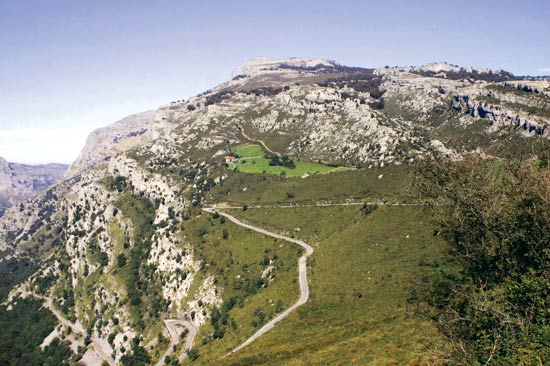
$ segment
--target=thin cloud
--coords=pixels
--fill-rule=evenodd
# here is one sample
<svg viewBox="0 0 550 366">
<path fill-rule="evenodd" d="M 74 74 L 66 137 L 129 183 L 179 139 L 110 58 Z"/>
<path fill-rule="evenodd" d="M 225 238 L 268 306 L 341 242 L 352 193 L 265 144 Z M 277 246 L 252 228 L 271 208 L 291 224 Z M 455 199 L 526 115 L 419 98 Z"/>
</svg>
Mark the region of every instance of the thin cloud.
<svg viewBox="0 0 550 366">
<path fill-rule="evenodd" d="M 550 67 L 542 67 L 544 68 L 539 68 L 540 73 L 541 72 L 550 73 Z"/>
</svg>

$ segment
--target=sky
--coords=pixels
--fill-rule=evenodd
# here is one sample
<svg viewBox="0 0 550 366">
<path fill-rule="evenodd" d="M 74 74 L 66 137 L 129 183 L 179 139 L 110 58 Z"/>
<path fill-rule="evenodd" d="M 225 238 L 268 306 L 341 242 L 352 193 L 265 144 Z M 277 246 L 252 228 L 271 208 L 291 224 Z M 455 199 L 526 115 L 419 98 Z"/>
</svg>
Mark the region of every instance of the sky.
<svg viewBox="0 0 550 366">
<path fill-rule="evenodd" d="M 153 1 L 131 0 L 0 0 L 0 155 L 10 161 L 28 163 L 73 162 L 90 132 L 134 113 L 154 109 L 173 100 L 185 99 L 229 79 L 231 72 L 239 65 L 255 57 L 281 58 L 294 57 L 319 57 L 337 61 L 345 65 L 366 67 L 418 65 L 436 61 L 446 61 L 454 64 L 504 69 L 519 75 L 550 75 L 550 0 L 488 0 L 480 1 L 414 0 L 374 1 L 368 0 L 260 1 L 234 0 L 230 1 L 190 0 Z"/>
</svg>

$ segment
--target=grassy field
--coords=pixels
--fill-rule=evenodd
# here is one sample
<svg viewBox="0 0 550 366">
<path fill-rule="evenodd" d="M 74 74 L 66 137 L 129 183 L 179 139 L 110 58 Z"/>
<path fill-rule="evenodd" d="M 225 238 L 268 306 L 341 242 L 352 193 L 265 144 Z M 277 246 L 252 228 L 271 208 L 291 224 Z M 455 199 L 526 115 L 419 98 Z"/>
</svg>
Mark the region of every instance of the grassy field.
<svg viewBox="0 0 550 366">
<path fill-rule="evenodd" d="M 412 299 L 415 285 L 430 267 L 421 266 L 427 257 L 434 261 L 444 253 L 444 245 L 435 236 L 427 214 L 419 207 L 380 207 L 366 217 L 357 207 L 331 207 L 326 208 L 252 209 L 245 212 L 234 209 L 232 213 L 266 228 L 288 233 L 304 239 L 314 246 L 315 251 L 308 264 L 308 272 L 311 293 L 309 301 L 265 335 L 238 353 L 216 361 L 216 365 L 422 365 L 441 356 L 445 344 L 433 325 L 416 314 Z M 215 357 L 223 353 L 216 347 L 201 348 L 201 356 L 193 364 L 206 365 L 213 364 Z M 247 332 L 243 331 L 237 338 L 242 340 Z M 252 316 L 245 312 L 241 321 Z M 279 294 L 284 293 L 284 281 L 281 287 Z M 297 293 L 295 284 L 290 293 Z M 252 334 L 252 329 L 248 329 L 248 336 Z"/>
<path fill-rule="evenodd" d="M 229 164 L 229 168 L 233 170 L 245 173 L 252 173 L 254 174 L 263 173 L 279 175 L 284 175 L 287 177 L 300 177 L 306 175 L 321 174 L 346 170 L 351 169 L 344 167 L 333 167 L 318 163 L 313 162 L 295 161 L 295 168 L 289 168 L 281 166 L 273 166 L 269 165 L 270 160 L 265 157 L 265 153 L 259 145 L 247 143 L 235 147 L 230 150 L 239 156 L 238 160 Z"/>
<path fill-rule="evenodd" d="M 412 188 L 413 174 L 407 166 L 389 166 L 383 168 L 348 171 L 335 174 L 328 174 L 316 175 L 305 178 L 287 179 L 267 174 L 246 174 L 238 172 L 231 172 L 223 183 L 214 187 L 210 193 L 209 198 L 210 202 L 228 202 L 234 204 L 261 204 L 294 203 L 307 203 L 324 201 L 329 202 L 342 202 L 346 200 L 359 200 L 399 202 L 410 202 L 418 199 Z"/>
<path fill-rule="evenodd" d="M 259 145 L 249 143 L 245 143 L 237 146 L 231 149 L 232 152 L 236 154 L 241 158 L 260 157 L 264 157 L 265 153 Z"/>
<path fill-rule="evenodd" d="M 234 163 L 230 163 L 230 169 L 235 169 L 238 171 L 245 173 L 265 173 L 279 175 L 283 174 L 288 177 L 301 177 L 306 174 L 308 175 L 321 174 L 346 170 L 351 168 L 339 167 L 332 167 L 317 163 L 309 162 L 295 161 L 295 168 L 289 168 L 281 166 L 270 166 L 269 163 L 270 160 L 265 158 L 250 158 L 248 159 L 241 159 Z"/>
</svg>

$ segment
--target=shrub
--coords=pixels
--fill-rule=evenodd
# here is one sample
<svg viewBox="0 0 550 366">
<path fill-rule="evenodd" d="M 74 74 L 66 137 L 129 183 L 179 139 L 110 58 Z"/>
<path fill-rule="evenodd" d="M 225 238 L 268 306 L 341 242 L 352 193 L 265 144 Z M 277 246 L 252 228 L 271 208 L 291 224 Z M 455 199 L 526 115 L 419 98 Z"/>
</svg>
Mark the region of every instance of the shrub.
<svg viewBox="0 0 550 366">
<path fill-rule="evenodd" d="M 127 262 L 127 258 L 125 254 L 123 253 L 122 253 L 117 256 L 117 264 L 119 268 L 121 268 L 125 266 Z"/>
<path fill-rule="evenodd" d="M 188 350 L 187 353 L 188 358 L 192 361 L 194 361 L 199 358 L 200 355 L 198 349 L 194 348 L 192 348 Z"/>
<path fill-rule="evenodd" d="M 373 212 L 377 209 L 377 205 L 375 205 L 364 203 L 361 209 L 359 210 L 363 213 L 362 214 L 366 216 Z"/>
</svg>

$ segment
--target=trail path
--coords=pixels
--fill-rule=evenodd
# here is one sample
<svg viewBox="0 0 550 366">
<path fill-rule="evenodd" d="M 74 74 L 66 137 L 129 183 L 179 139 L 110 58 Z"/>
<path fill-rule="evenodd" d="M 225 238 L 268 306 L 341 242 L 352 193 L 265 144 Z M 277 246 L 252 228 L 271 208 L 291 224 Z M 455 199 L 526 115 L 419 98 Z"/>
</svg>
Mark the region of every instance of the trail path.
<svg viewBox="0 0 550 366">
<path fill-rule="evenodd" d="M 294 204 L 277 204 L 255 205 L 248 205 L 248 208 L 283 208 L 298 208 L 321 207 L 349 206 L 360 206 L 365 204 L 369 205 L 392 206 L 424 206 L 424 203 L 398 203 L 376 202 L 342 202 L 340 203 L 314 203 L 302 204 L 298 203 Z M 243 206 L 236 206 L 229 203 L 219 203 L 214 207 L 221 209 L 241 209 Z"/>
<path fill-rule="evenodd" d="M 255 142 L 261 144 L 265 150 L 269 151 L 269 152 L 278 156 L 281 156 L 281 154 L 270 149 L 267 145 L 263 140 L 255 139 L 246 134 L 246 133 L 243 126 L 239 124 L 238 126 L 240 130 L 242 135 L 248 140 L 252 142 Z"/>
<path fill-rule="evenodd" d="M 305 242 L 300 240 L 275 233 L 266 230 L 243 222 L 231 215 L 224 212 L 220 212 L 215 208 L 209 207 L 202 209 L 206 212 L 213 213 L 217 212 L 234 223 L 240 226 L 260 233 L 269 236 L 296 244 L 302 247 L 306 250 L 305 254 L 299 258 L 298 265 L 299 272 L 298 276 L 300 288 L 300 297 L 298 301 L 290 307 L 270 321 L 261 328 L 253 335 L 230 352 L 230 354 L 238 351 L 245 347 L 274 327 L 279 322 L 290 314 L 293 310 L 306 303 L 309 297 L 309 289 L 307 281 L 307 257 L 313 253 L 313 248 Z"/>
<path fill-rule="evenodd" d="M 48 297 L 44 297 L 33 293 L 33 296 L 44 301 L 45 301 L 46 306 L 54 315 L 57 319 L 59 323 L 68 328 L 74 333 L 86 338 L 86 333 L 82 325 L 78 322 L 74 323 L 69 320 L 59 311 L 53 306 L 53 288 Z M 104 360 L 111 366 L 116 366 L 116 364 L 112 357 L 110 356 L 109 351 L 106 347 L 106 341 L 100 338 L 93 336 L 91 339 L 94 351 L 100 359 Z"/>
</svg>

